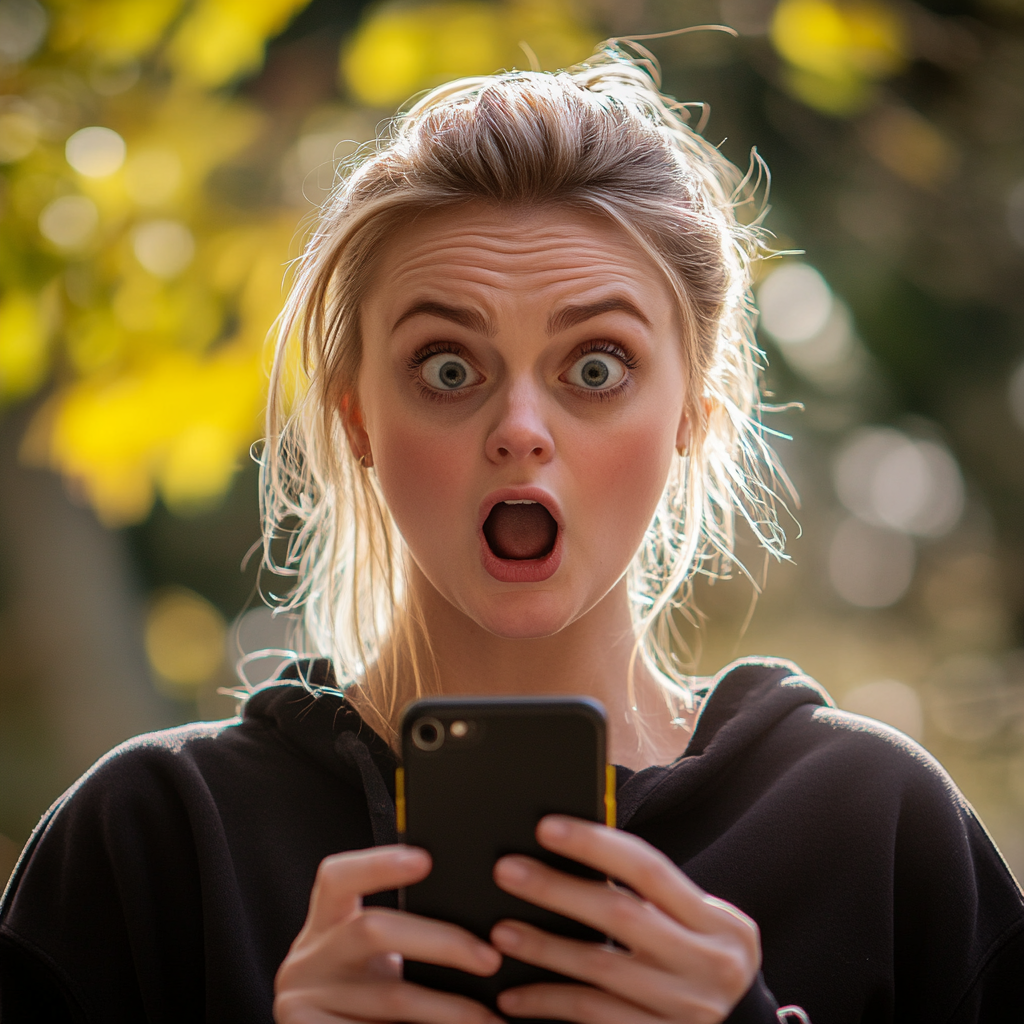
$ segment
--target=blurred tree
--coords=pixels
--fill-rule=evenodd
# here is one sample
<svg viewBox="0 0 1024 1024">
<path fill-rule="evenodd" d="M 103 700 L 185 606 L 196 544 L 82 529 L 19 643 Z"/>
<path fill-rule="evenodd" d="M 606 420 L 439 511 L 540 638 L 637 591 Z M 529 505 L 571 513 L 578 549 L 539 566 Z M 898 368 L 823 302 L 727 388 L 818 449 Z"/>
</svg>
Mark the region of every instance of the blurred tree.
<svg viewBox="0 0 1024 1024">
<path fill-rule="evenodd" d="M 769 383 L 781 399 L 802 401 L 806 412 L 776 419 L 797 438 L 782 448 L 802 495 L 804 536 L 791 545 L 798 564 L 777 570 L 744 640 L 736 640 L 750 610 L 749 587 L 701 587 L 700 600 L 710 616 L 700 668 L 713 671 L 740 650 L 754 648 L 799 659 L 852 707 L 895 720 L 939 752 L 987 814 L 1017 865 L 1024 864 L 1024 660 L 1012 652 L 1024 639 L 1024 89 L 1024 6 L 1017 0 L 468 0 L 366 4 L 355 0 L 0 0 L 0 448 L 6 448 L 0 505 L 5 600 L 23 610 L 0 620 L 0 634 L 29 637 L 21 622 L 88 621 L 89 586 L 72 587 L 58 617 L 45 599 L 76 544 L 91 552 L 79 577 L 106 588 L 105 619 L 125 657 L 106 662 L 80 630 L 81 646 L 0 668 L 0 693 L 24 694 L 27 680 L 61 679 L 76 656 L 123 676 L 142 673 L 143 630 L 136 588 L 151 590 L 150 672 L 165 661 L 153 630 L 202 619 L 208 637 L 221 636 L 214 611 L 231 618 L 254 585 L 236 569 L 255 532 L 254 474 L 246 452 L 261 431 L 266 336 L 279 309 L 286 263 L 299 253 L 303 223 L 335 184 L 336 168 L 374 138 L 398 103 L 444 79 L 512 66 L 555 68 L 587 57 L 597 39 L 722 22 L 740 33 L 705 32 L 650 41 L 673 95 L 713 106 L 708 132 L 739 165 L 756 143 L 775 175 L 770 218 L 780 248 L 803 247 L 804 258 L 771 261 L 760 270 Z M 56 470 L 72 495 L 120 533 L 87 530 L 88 513 L 65 506 L 55 479 L 25 465 Z M 3 712 L 0 737 L 37 735 L 27 716 Z M 0 828 L 21 839 L 29 813 L 0 804 Z M 168 706 L 136 696 L 123 706 L 155 724 Z M 955 508 L 941 534 L 923 528 L 928 508 Z M 52 683 L 47 712 L 83 695 Z M 0 774 L 42 777 L 12 753 Z M 48 547 L 48 584 L 27 579 Z M 35 808 L 54 795 L 55 782 L 25 803 Z M 71 715 L 53 748 L 68 747 Z"/>
</svg>

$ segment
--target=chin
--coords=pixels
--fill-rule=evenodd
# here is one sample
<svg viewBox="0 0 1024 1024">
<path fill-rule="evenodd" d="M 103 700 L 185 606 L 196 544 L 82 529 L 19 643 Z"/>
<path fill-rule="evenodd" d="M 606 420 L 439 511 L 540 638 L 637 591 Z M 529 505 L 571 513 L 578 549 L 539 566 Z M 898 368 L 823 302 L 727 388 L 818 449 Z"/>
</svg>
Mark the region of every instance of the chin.
<svg viewBox="0 0 1024 1024">
<path fill-rule="evenodd" d="M 507 595 L 483 609 L 464 609 L 482 629 L 498 637 L 511 640 L 538 639 L 553 636 L 568 626 L 577 616 L 551 593 Z"/>
</svg>

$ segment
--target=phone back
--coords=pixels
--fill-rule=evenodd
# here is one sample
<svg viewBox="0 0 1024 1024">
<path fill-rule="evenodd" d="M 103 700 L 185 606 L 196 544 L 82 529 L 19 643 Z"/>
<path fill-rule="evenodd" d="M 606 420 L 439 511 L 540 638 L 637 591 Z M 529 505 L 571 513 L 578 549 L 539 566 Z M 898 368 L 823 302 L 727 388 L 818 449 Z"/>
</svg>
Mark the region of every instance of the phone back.
<svg viewBox="0 0 1024 1024">
<path fill-rule="evenodd" d="M 403 765 L 398 779 L 399 826 L 405 842 L 425 848 L 433 858 L 433 869 L 425 880 L 404 890 L 403 908 L 410 912 L 455 923 L 486 940 L 494 924 L 505 918 L 519 919 L 554 933 L 597 942 L 604 937 L 588 927 L 515 898 L 496 887 L 491 873 L 497 859 L 507 853 L 527 854 L 567 872 L 599 879 L 598 873 L 541 849 L 535 838 L 535 825 L 546 813 L 562 813 L 602 823 L 614 815 L 614 787 L 608 803 L 604 713 L 598 702 L 583 698 L 429 698 L 408 706 L 402 720 Z M 407 960 L 404 977 L 419 984 L 467 995 L 494 1009 L 496 994 L 508 987 L 544 980 L 566 980 L 558 975 L 506 958 L 497 975 L 482 979 L 457 970 Z"/>
</svg>

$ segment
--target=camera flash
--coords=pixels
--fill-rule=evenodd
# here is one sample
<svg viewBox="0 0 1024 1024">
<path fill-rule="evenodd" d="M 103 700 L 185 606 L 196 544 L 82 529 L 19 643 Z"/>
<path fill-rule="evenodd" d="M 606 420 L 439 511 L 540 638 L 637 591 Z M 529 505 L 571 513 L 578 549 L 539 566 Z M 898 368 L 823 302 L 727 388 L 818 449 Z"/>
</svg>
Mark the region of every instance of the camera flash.
<svg viewBox="0 0 1024 1024">
<path fill-rule="evenodd" d="M 458 738 L 464 737 L 468 731 L 468 726 L 466 722 L 461 720 L 456 720 L 451 723 L 449 727 L 449 731 L 452 736 Z"/>
</svg>

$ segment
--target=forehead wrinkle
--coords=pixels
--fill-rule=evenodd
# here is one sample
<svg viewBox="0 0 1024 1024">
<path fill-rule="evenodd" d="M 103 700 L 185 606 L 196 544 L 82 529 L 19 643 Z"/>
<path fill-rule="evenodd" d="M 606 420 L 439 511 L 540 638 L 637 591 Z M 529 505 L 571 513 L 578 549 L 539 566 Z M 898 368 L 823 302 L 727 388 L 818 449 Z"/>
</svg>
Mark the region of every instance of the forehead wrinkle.
<svg viewBox="0 0 1024 1024">
<path fill-rule="evenodd" d="M 479 310 L 492 324 L 504 297 L 530 290 L 531 296 L 560 305 L 584 305 L 624 296 L 641 309 L 647 309 L 661 276 L 649 257 L 614 225 L 556 216 L 554 221 L 537 217 L 522 222 L 476 217 L 422 220 L 392 238 L 373 288 L 392 310 L 398 304 L 387 300 L 402 298 L 404 307 L 416 300 Z"/>
<path fill-rule="evenodd" d="M 547 284 L 555 285 L 582 279 L 588 284 L 599 284 L 598 278 L 602 277 L 622 283 L 643 286 L 653 278 L 648 268 L 636 261 L 603 251 L 587 251 L 579 245 L 566 243 L 563 252 L 541 247 L 525 249 L 515 253 L 504 252 L 501 265 L 491 266 L 486 259 L 481 259 L 481 247 L 462 246 L 457 250 L 444 250 L 434 246 L 424 246 L 421 252 L 404 253 L 402 259 L 385 270 L 382 277 L 391 279 L 391 285 L 409 287 L 420 283 L 420 275 L 427 274 L 426 284 L 434 284 L 442 273 L 446 282 L 451 280 L 451 271 L 457 271 L 456 280 L 464 280 L 458 271 L 469 271 L 464 281 L 475 284 L 503 283 L 502 279 L 544 276 Z"/>
</svg>

